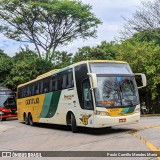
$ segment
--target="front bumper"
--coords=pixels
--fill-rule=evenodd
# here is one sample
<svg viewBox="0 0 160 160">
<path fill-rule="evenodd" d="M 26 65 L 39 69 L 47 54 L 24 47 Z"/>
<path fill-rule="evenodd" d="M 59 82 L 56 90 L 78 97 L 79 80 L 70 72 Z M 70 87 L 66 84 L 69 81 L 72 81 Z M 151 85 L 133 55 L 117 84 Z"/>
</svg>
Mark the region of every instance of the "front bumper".
<svg viewBox="0 0 160 160">
<path fill-rule="evenodd" d="M 0 119 L 3 118 L 4 118 L 17 117 L 17 114 L 2 114 L 4 115 L 0 115 Z"/>
<path fill-rule="evenodd" d="M 4 108 L 6 109 L 1 109 L 0 112 L 0 119 L 3 118 L 17 117 L 17 115 L 16 111 L 12 111 L 9 109 Z"/>
<path fill-rule="evenodd" d="M 100 128 L 113 126 L 122 125 L 134 123 L 138 123 L 140 120 L 140 113 L 133 113 L 135 114 L 124 116 L 120 116 L 116 117 L 116 116 L 114 117 L 108 116 L 94 115 L 94 126 L 92 127 L 96 128 Z M 124 120 L 126 121 L 123 121 Z"/>
</svg>

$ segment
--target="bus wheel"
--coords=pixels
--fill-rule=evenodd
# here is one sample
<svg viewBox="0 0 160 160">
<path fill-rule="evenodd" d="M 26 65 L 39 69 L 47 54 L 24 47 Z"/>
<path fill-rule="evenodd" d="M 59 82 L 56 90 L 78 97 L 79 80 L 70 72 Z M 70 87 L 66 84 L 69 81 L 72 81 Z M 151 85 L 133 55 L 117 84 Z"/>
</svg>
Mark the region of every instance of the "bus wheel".
<svg viewBox="0 0 160 160">
<path fill-rule="evenodd" d="M 32 126 L 34 125 L 33 119 L 31 114 L 29 114 L 28 117 L 29 124 Z"/>
<path fill-rule="evenodd" d="M 5 121 L 6 119 L 7 118 L 2 118 L 2 121 Z"/>
<path fill-rule="evenodd" d="M 71 124 L 72 132 L 75 133 L 77 132 L 77 128 L 75 116 L 72 114 L 71 115 Z"/>
<path fill-rule="evenodd" d="M 25 120 L 25 124 L 28 125 L 29 123 L 28 117 L 26 115 L 24 119 Z"/>
</svg>

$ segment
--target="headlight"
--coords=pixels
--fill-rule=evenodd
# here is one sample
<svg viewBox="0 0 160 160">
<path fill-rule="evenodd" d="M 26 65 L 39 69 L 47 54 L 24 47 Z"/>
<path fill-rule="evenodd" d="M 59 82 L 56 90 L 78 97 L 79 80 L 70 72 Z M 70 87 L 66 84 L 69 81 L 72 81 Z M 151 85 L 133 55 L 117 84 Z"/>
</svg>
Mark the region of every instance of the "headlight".
<svg viewBox="0 0 160 160">
<path fill-rule="evenodd" d="M 109 116 L 108 112 L 104 111 L 96 111 L 96 115 L 107 116 Z"/>
</svg>

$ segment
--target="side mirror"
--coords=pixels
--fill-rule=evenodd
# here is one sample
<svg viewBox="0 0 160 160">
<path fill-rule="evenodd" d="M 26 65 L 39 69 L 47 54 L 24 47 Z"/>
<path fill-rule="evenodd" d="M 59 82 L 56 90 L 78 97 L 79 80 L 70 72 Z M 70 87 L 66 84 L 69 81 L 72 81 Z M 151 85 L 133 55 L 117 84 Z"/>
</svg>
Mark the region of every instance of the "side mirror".
<svg viewBox="0 0 160 160">
<path fill-rule="evenodd" d="M 87 75 L 91 77 L 92 82 L 92 86 L 90 86 L 94 89 L 98 87 L 97 78 L 96 74 L 91 73 L 87 73 Z"/>
<path fill-rule="evenodd" d="M 135 73 L 135 75 L 134 73 L 137 84 L 138 89 L 145 87 L 146 87 L 147 83 L 146 77 L 145 74 L 139 73 Z"/>
</svg>

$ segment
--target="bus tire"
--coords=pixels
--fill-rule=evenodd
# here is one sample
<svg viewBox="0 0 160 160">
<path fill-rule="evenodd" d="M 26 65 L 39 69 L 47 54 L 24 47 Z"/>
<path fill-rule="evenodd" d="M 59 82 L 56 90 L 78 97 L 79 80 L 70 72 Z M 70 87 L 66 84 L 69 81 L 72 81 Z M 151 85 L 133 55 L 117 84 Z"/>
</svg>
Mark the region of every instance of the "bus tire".
<svg viewBox="0 0 160 160">
<path fill-rule="evenodd" d="M 28 115 L 28 120 L 30 125 L 33 126 L 34 124 L 33 119 L 31 113 Z"/>
<path fill-rule="evenodd" d="M 25 119 L 25 124 L 28 125 L 29 125 L 29 121 L 27 116 L 25 116 L 24 121 Z"/>
<path fill-rule="evenodd" d="M 6 119 L 7 118 L 2 118 L 2 121 L 5 121 Z"/>
<path fill-rule="evenodd" d="M 71 115 L 71 128 L 73 133 L 76 133 L 77 132 L 77 128 L 75 116 L 72 114 Z"/>
</svg>

